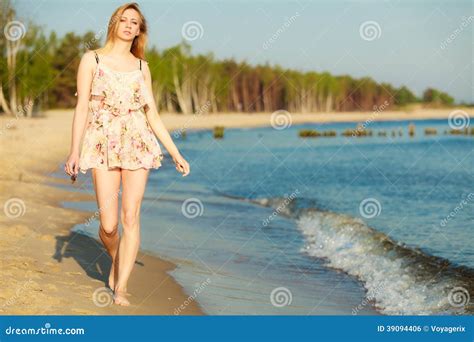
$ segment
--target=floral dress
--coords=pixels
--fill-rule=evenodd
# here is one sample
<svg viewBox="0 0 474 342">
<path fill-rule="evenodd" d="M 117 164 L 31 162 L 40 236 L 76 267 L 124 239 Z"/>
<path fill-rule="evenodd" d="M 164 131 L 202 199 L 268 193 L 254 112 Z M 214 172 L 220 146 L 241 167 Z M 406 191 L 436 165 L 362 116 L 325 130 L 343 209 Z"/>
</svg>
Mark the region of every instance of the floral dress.
<svg viewBox="0 0 474 342">
<path fill-rule="evenodd" d="M 133 71 L 127 72 L 116 71 L 99 62 L 98 57 L 96 53 L 97 67 L 94 74 L 89 102 L 89 117 L 82 141 L 79 163 L 79 169 L 84 175 L 89 168 L 107 169 L 119 168 L 133 170 L 141 168 L 149 169 L 154 168 L 159 168 L 164 157 L 159 144 L 146 118 L 146 112 L 149 108 L 148 104 L 153 100 L 146 86 L 141 68 Z"/>
</svg>

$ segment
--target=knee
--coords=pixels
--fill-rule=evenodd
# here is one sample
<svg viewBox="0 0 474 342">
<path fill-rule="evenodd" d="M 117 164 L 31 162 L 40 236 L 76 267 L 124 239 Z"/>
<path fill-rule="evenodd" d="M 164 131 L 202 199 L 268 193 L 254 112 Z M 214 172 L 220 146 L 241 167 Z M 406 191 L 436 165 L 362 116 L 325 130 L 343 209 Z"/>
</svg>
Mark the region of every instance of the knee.
<svg viewBox="0 0 474 342">
<path fill-rule="evenodd" d="M 138 226 L 138 212 L 135 210 L 123 210 L 121 214 L 121 219 L 124 229 L 133 229 Z"/>
<path fill-rule="evenodd" d="M 111 235 L 116 233 L 118 230 L 118 222 L 114 222 L 116 223 L 101 223 L 101 228 L 107 235 Z"/>
</svg>

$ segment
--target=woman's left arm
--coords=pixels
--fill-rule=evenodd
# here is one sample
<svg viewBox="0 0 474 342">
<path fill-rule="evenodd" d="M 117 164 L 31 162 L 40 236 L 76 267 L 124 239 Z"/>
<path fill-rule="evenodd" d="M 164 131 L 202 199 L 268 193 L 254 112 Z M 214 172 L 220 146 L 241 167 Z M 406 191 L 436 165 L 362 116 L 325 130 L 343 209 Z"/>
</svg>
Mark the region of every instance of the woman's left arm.
<svg viewBox="0 0 474 342">
<path fill-rule="evenodd" d="M 169 153 L 175 163 L 177 171 L 182 173 L 184 177 L 189 174 L 190 168 L 188 163 L 181 155 L 178 149 L 174 143 L 168 131 L 164 125 L 156 107 L 153 95 L 151 73 L 147 61 L 142 64 L 142 70 L 144 77 L 146 86 L 149 93 L 148 109 L 146 115 L 148 122 L 154 133 L 162 143 Z"/>
</svg>

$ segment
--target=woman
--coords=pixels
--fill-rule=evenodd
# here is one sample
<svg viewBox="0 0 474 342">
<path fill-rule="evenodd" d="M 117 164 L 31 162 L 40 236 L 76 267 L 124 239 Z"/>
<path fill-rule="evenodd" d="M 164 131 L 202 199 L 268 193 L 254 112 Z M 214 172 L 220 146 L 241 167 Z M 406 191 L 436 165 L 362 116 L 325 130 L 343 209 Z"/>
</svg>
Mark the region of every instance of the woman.
<svg viewBox="0 0 474 342">
<path fill-rule="evenodd" d="M 160 167 L 163 156 L 155 134 L 166 148 L 176 165 L 176 169 L 185 177 L 190 171 L 189 164 L 180 154 L 159 116 L 152 94 L 152 81 L 148 64 L 143 60 L 145 47 L 147 40 L 147 23 L 136 3 L 129 3 L 118 8 L 111 17 L 108 27 L 107 40 L 103 48 L 85 53 L 80 62 L 77 77 L 77 94 L 78 98 L 73 121 L 71 151 L 65 166 L 65 171 L 74 181 L 79 171 L 85 174 L 87 169 L 91 169 L 97 204 L 100 209 L 99 236 L 112 260 L 112 265 L 107 283 L 114 293 L 114 302 L 119 305 L 130 305 L 126 297 L 127 283 L 135 261 L 140 241 L 140 207 L 150 169 Z M 121 239 L 118 233 L 118 196 L 121 178 L 123 187 L 122 197 L 121 220 L 123 228 Z M 92 113 L 92 118 L 87 121 L 89 109 Z"/>
</svg>

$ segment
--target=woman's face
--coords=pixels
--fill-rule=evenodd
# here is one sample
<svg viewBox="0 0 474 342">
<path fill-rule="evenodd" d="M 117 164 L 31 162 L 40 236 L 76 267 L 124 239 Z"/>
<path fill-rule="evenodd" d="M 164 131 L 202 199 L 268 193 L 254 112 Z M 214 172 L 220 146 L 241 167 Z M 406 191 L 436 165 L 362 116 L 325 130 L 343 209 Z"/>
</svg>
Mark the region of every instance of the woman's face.
<svg viewBox="0 0 474 342">
<path fill-rule="evenodd" d="M 127 40 L 132 40 L 139 34 L 139 30 L 140 20 L 139 14 L 136 10 L 132 9 L 127 9 L 122 14 L 119 19 L 119 24 L 118 28 L 117 35 L 120 39 Z"/>
</svg>

